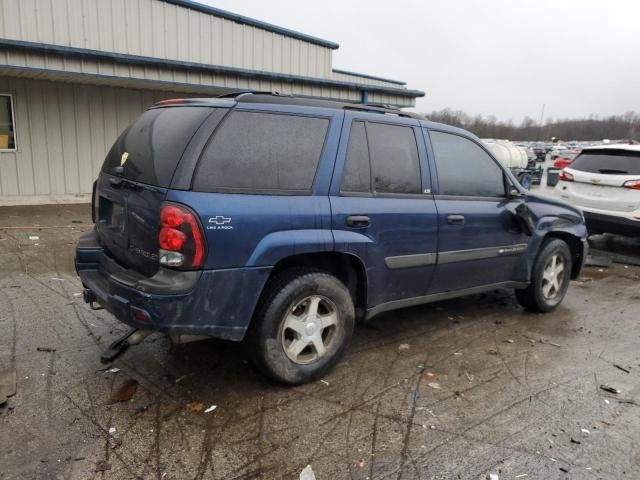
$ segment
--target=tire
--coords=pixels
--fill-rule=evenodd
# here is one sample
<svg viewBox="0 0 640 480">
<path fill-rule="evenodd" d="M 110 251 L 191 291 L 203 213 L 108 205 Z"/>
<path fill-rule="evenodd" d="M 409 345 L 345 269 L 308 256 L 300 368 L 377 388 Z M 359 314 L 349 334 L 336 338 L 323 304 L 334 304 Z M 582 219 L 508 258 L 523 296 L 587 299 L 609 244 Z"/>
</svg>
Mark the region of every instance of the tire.
<svg viewBox="0 0 640 480">
<path fill-rule="evenodd" d="M 554 310 L 562 301 L 567 291 L 570 280 L 572 265 L 572 257 L 568 245 L 560 239 L 551 239 L 544 242 L 533 268 L 530 284 L 527 288 L 515 291 L 518 302 L 527 310 L 544 313 Z M 559 265 L 562 265 L 562 271 L 559 270 Z M 553 262 L 555 257 L 555 265 Z"/>
<path fill-rule="evenodd" d="M 344 353 L 352 337 L 355 323 L 354 304 L 348 289 L 340 280 L 324 271 L 308 268 L 294 268 L 281 273 L 269 281 L 256 310 L 250 334 L 253 360 L 257 368 L 275 381 L 290 385 L 302 384 L 316 379 L 327 373 L 337 362 Z"/>
</svg>

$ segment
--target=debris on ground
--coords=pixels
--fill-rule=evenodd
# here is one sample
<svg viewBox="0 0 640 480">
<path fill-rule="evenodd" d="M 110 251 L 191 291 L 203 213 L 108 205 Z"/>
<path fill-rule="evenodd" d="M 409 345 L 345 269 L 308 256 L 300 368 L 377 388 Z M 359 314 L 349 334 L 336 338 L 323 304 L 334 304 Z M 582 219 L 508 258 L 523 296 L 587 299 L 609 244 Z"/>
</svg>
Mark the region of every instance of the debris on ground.
<svg viewBox="0 0 640 480">
<path fill-rule="evenodd" d="M 99 461 L 96 465 L 94 472 L 102 472 L 107 471 L 112 469 L 111 464 L 105 461 Z"/>
<path fill-rule="evenodd" d="M 581 428 L 581 432 L 584 434 L 589 435 L 590 433 L 591 432 L 587 429 L 583 428 Z"/>
<path fill-rule="evenodd" d="M 520 474 L 515 476 L 514 478 L 516 479 L 520 478 L 524 478 L 528 477 L 528 474 L 524 473 L 526 474 Z"/>
<path fill-rule="evenodd" d="M 434 373 L 430 372 L 426 372 L 423 374 L 423 378 L 427 380 L 435 380 L 437 377 Z"/>
<path fill-rule="evenodd" d="M 111 435 L 115 434 L 116 430 L 116 428 L 114 427 L 110 427 L 108 431 L 109 434 Z"/>
<path fill-rule="evenodd" d="M 195 413 L 199 413 L 203 412 L 204 408 L 203 404 L 199 402 L 191 402 L 186 405 L 186 409 L 191 412 Z"/>
<path fill-rule="evenodd" d="M 613 365 L 613 366 L 618 369 L 628 374 L 630 373 L 630 369 L 629 371 L 628 369 L 616 364 Z"/>
<path fill-rule="evenodd" d="M 113 368 L 108 368 L 107 372 L 108 371 L 110 373 L 116 373 L 120 371 L 120 369 L 116 367 L 111 367 Z"/>
<path fill-rule="evenodd" d="M 398 348 L 399 351 L 406 350 L 408 350 L 410 347 L 410 345 L 405 343 L 404 344 L 400 344 Z"/>
<path fill-rule="evenodd" d="M 504 341 L 507 343 L 513 344 L 514 342 L 514 340 L 512 339 L 508 339 Z"/>
<path fill-rule="evenodd" d="M 441 389 L 440 384 L 436 382 L 430 382 L 426 384 L 431 388 L 436 389 Z"/>
<path fill-rule="evenodd" d="M 50 352 L 48 353 L 56 352 L 56 350 L 55 348 L 47 347 L 37 347 L 37 349 L 36 350 L 40 352 Z"/>
<path fill-rule="evenodd" d="M 620 390 L 613 387 L 609 385 L 605 384 L 601 385 L 600 384 L 600 389 L 601 389 L 608 392 L 613 394 L 617 394 L 620 393 Z"/>
<path fill-rule="evenodd" d="M 355 462 L 355 466 L 360 469 L 364 468 L 365 464 L 365 462 L 364 458 L 361 458 Z"/>
<path fill-rule="evenodd" d="M 316 478 L 312 468 L 309 464 L 301 471 L 299 478 L 299 480 L 316 480 Z"/>
<path fill-rule="evenodd" d="M 610 257 L 604 256 L 588 255 L 585 265 L 589 266 L 602 267 L 609 267 L 612 263 L 612 258 Z"/>
<path fill-rule="evenodd" d="M 570 442 L 576 444 L 580 445 L 581 443 L 582 442 L 574 439 L 575 438 L 570 438 Z"/>
<path fill-rule="evenodd" d="M 27 238 L 29 238 L 29 240 L 35 241 L 39 240 L 39 236 L 31 235 Z"/>
<path fill-rule="evenodd" d="M 193 375 L 193 373 L 191 373 L 183 375 L 175 380 L 176 385 L 177 384 L 181 382 L 183 380 Z"/>
<path fill-rule="evenodd" d="M 559 467 L 559 470 L 565 473 L 570 473 L 569 470 L 562 467 Z"/>
<path fill-rule="evenodd" d="M 212 405 L 209 407 L 205 410 L 204 409 L 204 413 L 209 413 L 215 410 L 217 407 L 216 405 Z"/>
<path fill-rule="evenodd" d="M 497 473 L 490 473 L 486 475 L 486 480 L 499 480 L 499 477 Z"/>
<path fill-rule="evenodd" d="M 321 380 L 319 381 L 327 386 L 328 386 L 331 384 L 327 381 L 325 380 Z"/>
<path fill-rule="evenodd" d="M 51 277 L 51 280 L 58 281 L 65 281 L 65 279 L 58 277 Z"/>
<path fill-rule="evenodd" d="M 496 349 L 490 348 L 492 349 L 488 349 L 487 353 L 491 355 L 498 355 L 498 351 Z"/>
<path fill-rule="evenodd" d="M 462 352 L 454 352 L 453 356 L 454 355 L 457 356 L 462 356 Z"/>
<path fill-rule="evenodd" d="M 17 376 L 15 368 L 7 368 L 9 369 L 0 370 L 0 405 L 2 405 L 6 402 L 8 398 L 15 395 L 17 390 L 16 384 L 17 382 Z"/>
<path fill-rule="evenodd" d="M 130 379 L 121 385 L 112 395 L 108 403 L 109 405 L 120 402 L 125 402 L 130 400 L 137 391 L 138 382 L 134 379 Z"/>
</svg>

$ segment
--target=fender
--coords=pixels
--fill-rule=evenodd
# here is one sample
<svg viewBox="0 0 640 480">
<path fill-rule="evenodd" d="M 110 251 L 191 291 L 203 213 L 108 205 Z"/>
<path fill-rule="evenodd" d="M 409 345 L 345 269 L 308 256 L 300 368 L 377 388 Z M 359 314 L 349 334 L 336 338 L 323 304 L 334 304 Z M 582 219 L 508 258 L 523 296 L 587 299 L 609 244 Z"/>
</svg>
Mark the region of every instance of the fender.
<svg viewBox="0 0 640 480">
<path fill-rule="evenodd" d="M 245 267 L 273 266 L 281 260 L 289 256 L 307 253 L 330 252 L 334 250 L 334 243 L 333 236 L 330 230 L 326 229 L 301 229 L 299 230 L 289 230 L 273 232 L 263 237 L 257 245 L 247 262 Z"/>
</svg>

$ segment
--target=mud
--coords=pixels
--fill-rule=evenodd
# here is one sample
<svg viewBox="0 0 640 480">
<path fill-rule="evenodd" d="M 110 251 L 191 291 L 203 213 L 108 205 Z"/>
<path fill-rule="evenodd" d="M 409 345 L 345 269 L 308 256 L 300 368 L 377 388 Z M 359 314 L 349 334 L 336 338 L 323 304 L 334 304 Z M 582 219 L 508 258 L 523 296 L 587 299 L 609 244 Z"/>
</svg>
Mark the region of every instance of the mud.
<svg viewBox="0 0 640 480">
<path fill-rule="evenodd" d="M 511 292 L 504 291 L 388 313 L 357 329 L 347 356 L 325 380 L 294 388 L 279 387 L 264 380 L 250 365 L 244 345 L 214 341 L 173 346 L 163 337 L 154 335 L 113 362 L 118 371 L 103 370 L 98 354 L 126 329 L 105 311 L 91 311 L 77 295 L 82 289 L 72 269 L 74 242 L 91 224 L 88 205 L 0 208 L 0 368 L 16 367 L 19 391 L 0 408 L 0 479 L 297 479 L 303 468 L 310 464 L 318 479 L 484 479 L 488 473 L 498 473 L 500 479 L 603 479 L 640 478 L 640 268 L 613 263 L 609 268 L 587 268 L 557 312 L 541 315 L 525 313 L 516 303 Z M 115 392 L 130 379 L 139 383 L 130 401 L 108 404 Z M 617 395 L 600 389 L 602 383 L 621 390 Z"/>
</svg>

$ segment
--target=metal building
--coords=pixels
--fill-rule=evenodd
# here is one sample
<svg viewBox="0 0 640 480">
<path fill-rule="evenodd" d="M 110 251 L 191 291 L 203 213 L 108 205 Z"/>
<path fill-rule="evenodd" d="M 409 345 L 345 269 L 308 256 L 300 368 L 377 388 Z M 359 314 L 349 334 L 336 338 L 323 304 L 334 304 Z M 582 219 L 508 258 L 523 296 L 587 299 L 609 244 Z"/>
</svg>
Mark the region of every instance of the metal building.
<svg viewBox="0 0 640 480">
<path fill-rule="evenodd" d="M 248 89 L 338 99 L 355 102 L 411 106 L 424 92 L 407 89 L 404 82 L 332 69 L 332 52 L 339 46 L 335 43 L 186 0 L 0 0 L 0 204 L 85 200 L 106 153 L 117 136 L 141 111 L 160 99 L 178 96 L 214 95 Z"/>
</svg>

